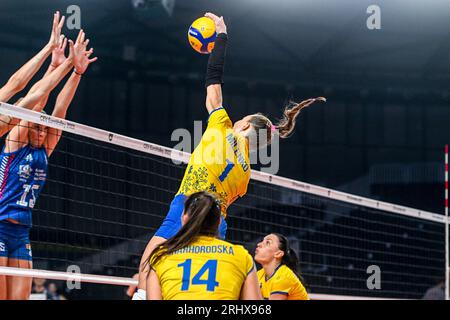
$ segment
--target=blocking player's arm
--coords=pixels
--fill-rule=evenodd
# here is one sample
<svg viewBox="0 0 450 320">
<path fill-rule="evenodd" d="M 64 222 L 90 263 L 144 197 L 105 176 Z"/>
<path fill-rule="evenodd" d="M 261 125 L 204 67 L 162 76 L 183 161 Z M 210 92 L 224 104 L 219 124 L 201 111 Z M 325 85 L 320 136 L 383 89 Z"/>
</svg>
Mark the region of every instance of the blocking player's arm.
<svg viewBox="0 0 450 320">
<path fill-rule="evenodd" d="M 64 53 L 65 48 L 67 43 L 67 39 L 64 35 L 60 35 L 59 44 L 57 48 L 53 49 L 52 54 L 52 59 L 50 64 L 46 72 L 43 77 L 44 78 L 48 76 L 51 73 L 60 65 L 66 60 Z M 20 120 L 4 115 L 0 115 L 0 136 L 2 136 L 12 129 L 16 125 L 20 122 Z M 39 61 L 41 55 L 43 51 L 42 50 L 39 54 L 32 59 L 17 72 L 17 77 L 21 76 L 18 74 L 25 74 L 29 73 L 30 68 L 35 68 L 41 65 Z M 48 99 L 48 94 L 38 103 L 42 110 L 45 106 Z M 29 94 L 32 94 L 36 89 L 37 83 L 30 89 Z M 18 102 L 14 103 L 17 105 L 24 98 L 20 98 Z M 31 77 L 35 74 L 34 70 L 30 75 Z M 57 20 L 55 13 L 55 18 L 54 25 Z M 25 78 L 25 86 L 28 82 Z M 30 103 L 28 106 L 33 107 Z M 40 61 L 43 62 L 44 60 Z"/>
<path fill-rule="evenodd" d="M 34 111 L 41 112 L 43 107 L 43 106 L 37 103 L 40 101 L 54 89 L 73 67 L 71 56 L 53 72 L 39 81 L 36 85 L 34 92 L 28 94 L 16 105 L 20 107 L 33 108 Z M 14 152 L 21 148 L 24 144 L 28 143 L 28 121 L 22 120 L 12 129 L 5 140 L 5 152 Z"/>
<path fill-rule="evenodd" d="M 40 68 L 45 61 L 51 53 L 51 49 L 47 46 L 31 59 L 9 78 L 8 82 L 4 86 L 0 88 L 0 100 L 5 102 L 11 99 L 14 95 L 23 90 L 31 79 Z"/>
<path fill-rule="evenodd" d="M 49 95 L 52 90 L 47 90 L 48 88 L 42 86 L 43 84 L 43 79 L 47 78 L 48 80 L 50 74 L 58 68 L 51 64 L 41 80 L 35 83 L 28 92 L 26 97 L 25 104 L 20 104 L 25 98 L 20 98 L 14 105 L 23 107 L 28 109 L 32 109 L 36 111 L 40 111 L 44 109 Z M 4 115 L 0 115 L 0 136 L 3 136 L 20 123 L 20 119 L 14 118 Z M 42 88 L 44 88 L 46 94 L 42 96 Z M 66 58 L 65 57 L 63 62 L 58 64 L 58 66 L 65 62 Z M 51 85 L 51 83 L 49 82 L 46 84 Z M 36 100 L 41 97 L 40 101 Z"/>
<path fill-rule="evenodd" d="M 147 300 L 162 300 L 162 295 L 161 286 L 158 277 L 156 273 L 152 268 L 149 275 L 149 276 L 147 280 L 146 287 L 147 296 Z"/>
<path fill-rule="evenodd" d="M 50 39 L 43 49 L 12 75 L 8 81 L 0 90 L 0 101 L 5 102 L 12 98 L 15 94 L 24 89 L 31 79 L 41 67 L 45 61 L 50 55 L 52 51 L 57 45 L 61 34 L 61 30 L 64 24 L 64 15 L 60 20 L 60 13 L 56 12 L 54 15 L 52 30 Z"/>
<path fill-rule="evenodd" d="M 69 79 L 67 81 L 64 87 L 58 96 L 56 102 L 52 115 L 52 116 L 60 118 L 65 119 L 67 112 L 69 106 L 74 96 L 80 82 L 81 76 L 73 72 Z M 47 155 L 50 157 L 53 152 L 58 144 L 62 134 L 61 130 L 49 127 L 47 136 L 44 145 L 47 151 Z"/>
<path fill-rule="evenodd" d="M 39 81 L 35 85 L 32 89 L 16 106 L 32 109 L 39 112 L 42 111 L 43 106 L 37 104 L 40 101 L 54 89 L 69 72 L 73 66 L 73 59 L 74 58 L 70 57 L 51 73 Z"/>
<path fill-rule="evenodd" d="M 5 85 L 0 90 L 0 101 L 6 102 L 14 96 L 15 94 L 24 89 L 31 79 L 41 67 L 52 51 L 58 44 L 58 42 L 61 36 L 61 30 L 64 24 L 65 18 L 64 16 L 60 18 L 60 13 L 56 12 L 54 15 L 51 36 L 49 41 L 44 48 L 24 65 L 15 73 L 11 77 Z M 19 123 L 19 119 L 14 119 L 8 116 L 1 115 L 0 118 L 0 136 L 2 136 L 12 129 L 15 125 Z M 29 109 L 33 109 L 35 104 L 28 103 L 24 106 Z M 46 74 L 47 77 L 48 72 Z"/>
<path fill-rule="evenodd" d="M 74 97 L 76 91 L 80 82 L 81 77 L 85 72 L 90 64 L 98 59 L 96 58 L 88 59 L 93 52 L 92 47 L 88 52 L 87 47 L 89 40 L 85 40 L 85 33 L 81 29 L 75 44 L 71 40 L 69 41 L 70 47 L 70 54 L 73 59 L 74 70 L 72 74 L 61 91 L 57 98 L 54 110 L 53 111 L 52 116 L 65 119 L 69 107 Z M 48 156 L 50 157 L 59 141 L 61 137 L 61 130 L 53 128 L 48 128 L 48 134 L 45 142 L 44 143 Z"/>
<path fill-rule="evenodd" d="M 206 107 L 209 114 L 214 110 L 222 106 L 222 90 L 224 66 L 226 53 L 227 42 L 228 38 L 225 24 L 222 17 L 219 17 L 211 13 L 207 13 L 204 15 L 210 18 L 215 22 L 217 36 L 214 48 L 209 58 L 205 82 L 205 86 L 207 91 L 206 102 Z"/>
<path fill-rule="evenodd" d="M 44 76 L 45 77 L 51 73 L 60 65 L 66 60 L 65 51 L 67 44 L 67 38 L 63 35 L 61 35 L 60 38 L 58 46 L 52 51 L 52 57 L 51 62 Z M 43 108 L 46 106 L 49 96 L 50 95 L 47 95 L 38 103 L 43 106 Z"/>
</svg>

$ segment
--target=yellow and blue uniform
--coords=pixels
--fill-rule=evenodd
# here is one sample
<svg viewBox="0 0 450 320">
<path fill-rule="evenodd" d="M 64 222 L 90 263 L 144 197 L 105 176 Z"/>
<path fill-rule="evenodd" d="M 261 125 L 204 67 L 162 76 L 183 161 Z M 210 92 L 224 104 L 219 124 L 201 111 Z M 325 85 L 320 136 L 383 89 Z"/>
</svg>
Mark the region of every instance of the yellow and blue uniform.
<svg viewBox="0 0 450 320">
<path fill-rule="evenodd" d="M 261 290 L 262 295 L 264 299 L 269 299 L 271 294 L 280 294 L 287 295 L 287 300 L 309 300 L 309 298 L 306 290 L 301 282 L 292 270 L 284 264 L 280 264 L 275 270 L 273 274 L 267 279 L 264 269 L 259 270 L 257 273 L 259 283 Z"/>
<path fill-rule="evenodd" d="M 248 144 L 245 138 L 234 133 L 232 129 L 232 123 L 225 109 L 222 107 L 211 111 L 208 121 L 208 125 L 199 144 L 195 149 L 188 164 L 180 187 L 170 206 L 169 212 L 160 228 L 154 235 L 167 239 L 175 235 L 181 227 L 181 218 L 185 198 L 193 193 L 201 191 L 208 191 L 217 197 L 221 205 L 222 217 L 219 232 L 220 237 L 224 240 L 227 226 L 225 220 L 227 207 L 239 197 L 245 195 L 250 178 L 250 166 Z"/>
<path fill-rule="evenodd" d="M 248 275 L 255 267 L 253 259 L 245 248 L 239 245 L 234 245 L 228 242 L 212 237 L 204 236 L 200 236 L 193 241 L 190 245 L 175 252 L 161 257 L 154 265 L 150 260 L 153 269 L 157 274 L 161 287 L 163 300 L 239 300 L 242 287 Z"/>
</svg>

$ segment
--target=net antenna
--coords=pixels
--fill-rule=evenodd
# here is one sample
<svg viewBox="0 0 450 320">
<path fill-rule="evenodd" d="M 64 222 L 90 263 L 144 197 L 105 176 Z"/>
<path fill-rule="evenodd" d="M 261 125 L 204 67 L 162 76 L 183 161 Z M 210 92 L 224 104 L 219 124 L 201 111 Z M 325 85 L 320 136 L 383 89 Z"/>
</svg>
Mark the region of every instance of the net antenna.
<svg viewBox="0 0 450 320">
<path fill-rule="evenodd" d="M 445 233 L 445 248 L 446 252 L 445 265 L 445 299 L 448 300 L 450 299 L 450 272 L 449 249 L 449 243 L 450 239 L 449 230 L 449 223 L 450 223 L 448 215 L 448 145 L 445 145 L 445 216 L 446 220 Z"/>
</svg>

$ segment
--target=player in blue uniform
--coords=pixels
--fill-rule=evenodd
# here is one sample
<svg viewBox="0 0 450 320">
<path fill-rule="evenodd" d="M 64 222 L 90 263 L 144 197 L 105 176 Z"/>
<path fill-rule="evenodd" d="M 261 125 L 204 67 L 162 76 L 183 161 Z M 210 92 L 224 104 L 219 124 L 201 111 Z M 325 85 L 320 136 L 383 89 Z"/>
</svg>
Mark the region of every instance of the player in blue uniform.
<svg viewBox="0 0 450 320">
<path fill-rule="evenodd" d="M 22 120 L 10 132 L 5 141 L 5 145 L 0 156 L 0 266 L 5 266 L 28 269 L 32 267 L 32 257 L 29 236 L 29 231 L 32 225 L 32 210 L 45 183 L 47 174 L 48 160 L 58 143 L 61 136 L 62 131 L 52 128 Z M 52 72 L 41 80 L 17 106 L 33 105 L 33 111 L 42 111 L 49 94 L 71 69 L 75 69 L 58 96 L 52 115 L 59 118 L 65 118 L 67 110 L 74 96 L 82 75 L 90 63 L 94 62 L 96 58 L 88 59 L 94 50 L 85 50 L 90 40 L 85 40 L 85 33 L 81 30 L 75 44 L 70 39 L 70 56 Z M 31 278 L 0 276 L 0 299 L 28 299 L 31 289 Z"/>
</svg>

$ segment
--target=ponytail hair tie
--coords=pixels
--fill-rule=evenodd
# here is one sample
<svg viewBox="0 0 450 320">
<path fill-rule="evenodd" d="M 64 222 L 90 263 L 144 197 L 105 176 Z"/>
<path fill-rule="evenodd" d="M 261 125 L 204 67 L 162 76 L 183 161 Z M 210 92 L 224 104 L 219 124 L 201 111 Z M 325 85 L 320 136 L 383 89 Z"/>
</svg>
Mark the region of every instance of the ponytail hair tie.
<svg viewBox="0 0 450 320">
<path fill-rule="evenodd" d="M 276 131 L 277 129 L 278 128 L 274 125 L 271 125 L 271 131 L 272 133 Z"/>
</svg>

